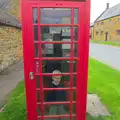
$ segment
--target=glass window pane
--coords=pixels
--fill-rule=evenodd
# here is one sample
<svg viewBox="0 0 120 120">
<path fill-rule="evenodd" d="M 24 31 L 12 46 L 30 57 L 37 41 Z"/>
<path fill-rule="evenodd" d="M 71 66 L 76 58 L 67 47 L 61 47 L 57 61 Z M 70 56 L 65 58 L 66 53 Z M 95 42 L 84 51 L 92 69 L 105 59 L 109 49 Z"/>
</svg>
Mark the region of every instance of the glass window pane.
<svg viewBox="0 0 120 120">
<path fill-rule="evenodd" d="M 41 8 L 40 11 L 41 14 L 40 21 L 41 24 L 70 24 L 71 22 L 71 9 L 67 8 Z"/>
<path fill-rule="evenodd" d="M 76 101 L 76 90 L 74 90 L 73 93 L 73 101 Z"/>
<path fill-rule="evenodd" d="M 77 76 L 75 75 L 73 75 L 73 87 L 76 87 L 76 82 Z"/>
<path fill-rule="evenodd" d="M 63 26 L 59 27 L 45 26 L 44 26 L 40 28 L 41 30 L 41 40 L 44 41 L 61 41 L 70 42 L 71 40 L 71 27 L 61 27 Z"/>
<path fill-rule="evenodd" d="M 47 102 L 64 102 L 69 101 L 69 92 L 70 94 L 69 90 L 49 90 L 51 91 L 47 90 L 49 91 L 44 91 L 44 101 Z M 51 87 L 48 88 L 58 88 L 56 87 L 60 88 L 63 88 L 61 84 L 57 86 L 58 85 L 53 84 L 51 80 Z"/>
<path fill-rule="evenodd" d="M 40 102 L 40 92 L 38 91 L 36 92 L 37 102 Z"/>
<path fill-rule="evenodd" d="M 33 8 L 33 20 L 34 24 L 37 24 L 38 22 L 38 9 L 37 8 Z"/>
<path fill-rule="evenodd" d="M 76 7 L 74 10 L 74 24 L 78 24 L 78 9 Z"/>
<path fill-rule="evenodd" d="M 71 44 L 49 44 L 45 43 L 47 44 L 42 44 L 41 46 L 42 52 L 42 56 L 45 57 L 70 57 L 71 48 L 70 50 L 71 46 Z M 73 52 L 74 57 L 77 57 L 78 55 L 78 51 L 77 47 L 78 47 L 77 43 L 75 43 L 73 44 L 74 54 Z"/>
<path fill-rule="evenodd" d="M 42 44 L 41 46 L 43 57 L 70 57 L 70 49 L 71 45 L 69 44 Z"/>
<path fill-rule="evenodd" d="M 38 41 L 38 27 L 36 26 L 34 26 L 34 41 Z"/>
<path fill-rule="evenodd" d="M 47 57 L 47 56 L 55 54 L 54 53 L 54 49 L 53 44 L 42 44 L 41 47 L 41 49 L 43 57 Z"/>
<path fill-rule="evenodd" d="M 63 42 L 71 42 L 71 27 L 41 27 L 41 40 L 43 41 L 50 42 L 54 41 L 58 42 L 62 41 Z M 69 43 L 67 44 L 45 44 L 41 46 L 43 55 L 43 56 L 47 57 L 45 56 L 61 57 L 70 57 L 71 44 Z M 74 40 L 77 41 L 78 39 L 78 28 L 76 27 L 74 27 Z M 74 56 L 77 56 L 78 55 L 77 50 L 78 52 L 77 48 L 78 44 L 77 46 L 78 43 L 75 43 L 74 46 Z"/>
<path fill-rule="evenodd" d="M 78 27 L 74 27 L 74 40 L 77 41 L 78 41 Z"/>
<path fill-rule="evenodd" d="M 76 120 L 76 116 L 75 116 L 71 118 L 73 119 L 71 120 Z"/>
<path fill-rule="evenodd" d="M 76 61 L 72 61 L 73 65 L 73 72 L 77 72 L 77 61 L 75 60 Z"/>
<path fill-rule="evenodd" d="M 70 115 L 70 111 L 68 103 L 67 105 L 59 104 L 55 104 L 57 105 L 49 105 L 49 107 L 45 105 L 45 109 L 46 107 L 44 115 L 45 113 L 46 116 L 57 115 L 67 115 L 65 114 Z M 69 120 L 67 117 L 65 120 Z M 47 107 L 48 107 L 48 108 L 47 109 Z M 52 120 L 53 120 L 53 119 L 52 118 Z"/>
<path fill-rule="evenodd" d="M 74 57 L 78 57 L 78 43 L 74 43 Z"/>
<path fill-rule="evenodd" d="M 55 70 L 58 70 L 62 73 L 69 73 L 70 71 L 70 61 L 68 60 L 43 60 L 42 63 L 43 67 L 42 65 L 42 72 L 45 73 L 51 73 Z M 73 65 L 73 72 L 77 72 L 77 62 L 78 61 L 74 60 L 72 61 L 71 61 Z"/>
<path fill-rule="evenodd" d="M 52 77 L 52 75 L 50 76 L 43 76 L 43 87 L 46 88 L 50 88 L 52 84 L 52 82 L 55 78 L 56 79 L 60 79 L 60 83 L 58 84 L 62 85 L 62 87 L 66 88 L 70 88 L 70 75 L 56 75 L 58 76 L 53 75 Z M 76 75 L 73 75 L 72 79 L 73 85 L 73 87 L 76 87 Z M 54 79 L 52 78 L 54 77 Z M 61 80 L 60 78 L 61 76 Z"/>
<path fill-rule="evenodd" d="M 41 116 L 41 106 L 39 104 L 37 107 L 37 115 L 40 116 Z M 40 119 L 39 118 L 39 120 L 40 120 Z"/>
<path fill-rule="evenodd" d="M 69 73 L 70 71 L 69 61 L 65 60 L 43 60 L 42 63 L 43 64 L 45 65 L 42 67 L 42 71 L 45 73 L 51 73 L 55 70 L 58 70 L 62 72 L 60 73 Z"/>
<path fill-rule="evenodd" d="M 51 73 L 55 70 L 58 70 L 62 73 L 69 73 L 70 71 L 70 60 L 42 60 L 42 72 L 45 73 Z M 71 71 L 76 72 L 77 72 L 77 62 L 78 61 L 74 60 L 72 61 L 71 61 L 73 65 L 73 70 Z M 37 62 L 36 65 L 38 65 L 36 69 L 40 68 L 39 67 L 39 63 L 36 61 Z"/>
<path fill-rule="evenodd" d="M 38 45 L 39 44 L 34 44 L 34 56 L 37 57 L 39 56 Z"/>
<path fill-rule="evenodd" d="M 73 104 L 73 109 L 72 114 L 76 114 L 76 104 Z"/>
<path fill-rule="evenodd" d="M 65 87 L 68 87 L 66 88 L 70 87 L 70 75 L 64 75 L 66 76 L 62 76 L 61 80 L 61 84 Z M 74 74 L 72 78 L 73 86 L 74 87 L 76 87 L 76 76 Z"/>
<path fill-rule="evenodd" d="M 40 88 L 40 76 L 36 76 L 36 88 Z"/>
</svg>

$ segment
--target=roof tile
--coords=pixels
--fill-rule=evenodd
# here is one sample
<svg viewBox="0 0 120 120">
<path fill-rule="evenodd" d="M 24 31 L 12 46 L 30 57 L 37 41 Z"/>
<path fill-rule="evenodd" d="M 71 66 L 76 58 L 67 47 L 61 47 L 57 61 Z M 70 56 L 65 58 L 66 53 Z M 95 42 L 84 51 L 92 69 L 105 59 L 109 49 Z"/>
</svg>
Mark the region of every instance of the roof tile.
<svg viewBox="0 0 120 120">
<path fill-rule="evenodd" d="M 108 18 L 109 18 L 120 15 L 120 3 L 110 8 L 105 10 L 101 16 L 96 20 L 96 22 L 99 21 L 104 20 Z"/>
</svg>

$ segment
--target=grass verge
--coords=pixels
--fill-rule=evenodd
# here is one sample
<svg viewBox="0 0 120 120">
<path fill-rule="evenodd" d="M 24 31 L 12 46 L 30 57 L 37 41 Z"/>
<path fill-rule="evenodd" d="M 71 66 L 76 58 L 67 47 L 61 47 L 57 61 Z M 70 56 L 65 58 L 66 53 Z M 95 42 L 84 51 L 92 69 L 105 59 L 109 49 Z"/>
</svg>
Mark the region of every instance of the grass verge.
<svg viewBox="0 0 120 120">
<path fill-rule="evenodd" d="M 120 47 L 120 43 L 107 41 L 99 41 L 91 40 L 91 42 L 96 43 L 107 45 L 115 46 L 116 47 Z"/>
</svg>

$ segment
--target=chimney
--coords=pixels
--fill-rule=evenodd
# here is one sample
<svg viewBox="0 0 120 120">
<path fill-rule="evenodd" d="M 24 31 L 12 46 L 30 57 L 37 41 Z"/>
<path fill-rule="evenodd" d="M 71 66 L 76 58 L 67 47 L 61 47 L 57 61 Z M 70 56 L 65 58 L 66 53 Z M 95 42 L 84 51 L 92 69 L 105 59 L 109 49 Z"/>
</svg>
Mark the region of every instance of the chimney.
<svg viewBox="0 0 120 120">
<path fill-rule="evenodd" d="M 109 9 L 109 5 L 111 4 L 107 3 L 106 9 Z"/>
</svg>

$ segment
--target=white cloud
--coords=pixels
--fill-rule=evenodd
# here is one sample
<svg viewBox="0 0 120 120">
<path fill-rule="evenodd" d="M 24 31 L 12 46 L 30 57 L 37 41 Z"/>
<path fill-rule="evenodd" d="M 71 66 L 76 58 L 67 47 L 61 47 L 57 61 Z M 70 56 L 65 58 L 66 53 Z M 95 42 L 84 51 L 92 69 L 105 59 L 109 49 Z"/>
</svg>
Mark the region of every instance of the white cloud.
<svg viewBox="0 0 120 120">
<path fill-rule="evenodd" d="M 120 3 L 120 0 L 91 0 L 91 22 L 95 22 L 94 21 L 106 8 L 106 3 L 110 3 L 110 7 L 111 7 L 119 3 Z"/>
</svg>

